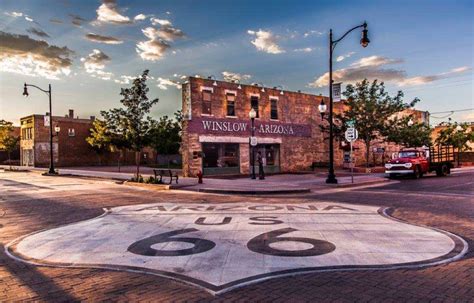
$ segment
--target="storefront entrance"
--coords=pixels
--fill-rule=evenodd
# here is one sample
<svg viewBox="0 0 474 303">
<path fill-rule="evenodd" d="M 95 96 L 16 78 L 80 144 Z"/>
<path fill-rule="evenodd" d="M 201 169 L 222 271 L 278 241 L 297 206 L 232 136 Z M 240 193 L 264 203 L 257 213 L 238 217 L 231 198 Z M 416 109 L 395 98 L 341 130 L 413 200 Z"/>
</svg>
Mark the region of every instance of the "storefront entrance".
<svg viewBox="0 0 474 303">
<path fill-rule="evenodd" d="M 202 143 L 203 159 L 203 174 L 206 175 L 231 174 L 240 174 L 239 155 L 239 143 Z"/>
<path fill-rule="evenodd" d="M 280 144 L 260 144 L 255 147 L 255 166 L 256 172 L 258 172 L 257 153 L 260 151 L 263 158 L 264 172 L 267 173 L 280 173 Z"/>
</svg>

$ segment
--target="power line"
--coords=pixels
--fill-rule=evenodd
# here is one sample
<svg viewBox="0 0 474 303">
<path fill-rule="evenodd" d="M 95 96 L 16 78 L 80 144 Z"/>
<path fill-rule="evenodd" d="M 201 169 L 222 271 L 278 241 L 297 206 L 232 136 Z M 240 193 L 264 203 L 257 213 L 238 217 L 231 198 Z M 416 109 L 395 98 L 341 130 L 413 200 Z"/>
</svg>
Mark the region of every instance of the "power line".
<svg viewBox="0 0 474 303">
<path fill-rule="evenodd" d="M 446 111 L 436 112 L 430 113 L 430 115 L 432 114 L 436 114 L 451 113 L 460 112 L 474 110 L 474 108 L 466 108 L 468 109 L 464 109 L 456 110 Z"/>
</svg>

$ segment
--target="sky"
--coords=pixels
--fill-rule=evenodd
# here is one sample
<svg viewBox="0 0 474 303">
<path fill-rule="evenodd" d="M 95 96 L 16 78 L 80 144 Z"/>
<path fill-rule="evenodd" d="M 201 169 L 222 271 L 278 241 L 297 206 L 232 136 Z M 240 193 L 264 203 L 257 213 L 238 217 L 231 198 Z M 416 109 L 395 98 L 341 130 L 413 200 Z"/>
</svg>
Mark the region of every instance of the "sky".
<svg viewBox="0 0 474 303">
<path fill-rule="evenodd" d="M 474 121 L 473 81 L 474 1 L 439 0 L 397 1 L 319 1 L 242 0 L 236 1 L 200 0 L 144 1 L 106 0 L 1 0 L 0 5 L 0 117 L 18 124 L 20 118 L 34 113 L 41 114 L 48 111 L 47 95 L 31 87 L 29 98 L 22 96 L 24 82 L 45 88 L 52 84 L 53 115 L 64 115 L 72 108 L 79 117 L 100 116 L 100 111 L 120 106 L 120 89 L 129 86 L 132 79 L 146 69 L 150 69 L 149 98 L 160 98 L 159 102 L 152 110 L 152 116 L 171 115 L 181 107 L 181 84 L 189 75 L 212 76 L 221 80 L 237 79 L 246 84 L 257 82 L 269 87 L 280 85 L 286 90 L 328 95 L 328 37 L 330 27 L 337 39 L 349 29 L 367 21 L 371 43 L 366 49 L 359 45 L 361 31 L 354 31 L 338 44 L 334 53 L 334 80 L 345 85 L 366 78 L 384 80 L 388 92 L 394 95 L 399 89 L 403 91 L 407 102 L 416 97 L 420 98 L 417 109 L 430 111 L 433 125 L 451 118 L 455 121 Z M 437 112 L 471 109 L 454 113 Z"/>
</svg>

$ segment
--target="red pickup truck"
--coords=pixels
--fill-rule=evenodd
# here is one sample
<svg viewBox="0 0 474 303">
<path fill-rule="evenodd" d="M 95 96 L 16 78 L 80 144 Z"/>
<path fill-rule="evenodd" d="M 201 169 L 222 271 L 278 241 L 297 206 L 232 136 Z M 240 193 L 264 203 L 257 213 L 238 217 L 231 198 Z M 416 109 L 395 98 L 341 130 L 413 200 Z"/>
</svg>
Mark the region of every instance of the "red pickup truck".
<svg viewBox="0 0 474 303">
<path fill-rule="evenodd" d="M 450 174 L 450 169 L 454 167 L 454 156 L 455 152 L 453 146 L 434 146 L 436 147 L 424 148 L 416 148 L 404 149 L 398 152 L 398 154 L 394 155 L 392 160 L 385 164 L 385 173 L 387 177 L 391 178 L 404 175 L 410 175 L 416 178 L 420 178 L 425 174 L 435 171 L 438 176 L 445 176 Z"/>
</svg>

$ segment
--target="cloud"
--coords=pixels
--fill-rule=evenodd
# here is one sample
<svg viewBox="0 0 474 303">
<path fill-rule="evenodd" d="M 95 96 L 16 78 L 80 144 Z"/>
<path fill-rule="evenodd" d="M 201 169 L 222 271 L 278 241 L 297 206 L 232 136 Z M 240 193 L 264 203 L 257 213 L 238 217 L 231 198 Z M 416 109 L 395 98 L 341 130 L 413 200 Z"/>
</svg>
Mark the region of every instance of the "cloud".
<svg viewBox="0 0 474 303">
<path fill-rule="evenodd" d="M 158 30 L 152 27 L 148 27 L 142 30 L 143 34 L 150 40 L 138 42 L 136 45 L 136 50 L 137 52 L 143 60 L 147 60 L 154 61 L 161 59 L 166 51 L 166 50 L 170 48 L 170 45 L 161 39 L 159 37 Z"/>
<path fill-rule="evenodd" d="M 80 26 L 86 21 L 87 21 L 87 20 L 83 18 L 78 15 L 73 14 L 69 14 L 69 15 L 71 18 L 71 22 L 73 25 Z"/>
<path fill-rule="evenodd" d="M 222 74 L 225 81 L 233 82 L 237 81 L 239 82 L 250 79 L 251 77 L 251 75 L 245 74 L 241 74 L 227 71 L 223 71 Z"/>
<path fill-rule="evenodd" d="M 167 90 L 169 86 L 175 87 L 175 88 L 179 89 L 181 88 L 181 84 L 179 82 L 175 81 L 165 78 L 158 77 L 157 80 L 157 87 L 163 90 Z"/>
<path fill-rule="evenodd" d="M 125 16 L 120 13 L 117 5 L 115 0 L 102 0 L 102 3 L 96 11 L 97 13 L 97 22 L 109 23 L 116 24 L 128 24 L 132 23 L 129 17 Z"/>
<path fill-rule="evenodd" d="M 463 73 L 472 69 L 466 66 L 462 66 L 464 67 L 455 68 L 447 72 L 445 72 L 433 75 L 424 76 L 420 76 L 403 79 L 404 80 L 399 81 L 398 85 L 401 86 L 413 86 L 426 84 L 432 82 L 443 79 L 449 78 L 461 73 Z"/>
<path fill-rule="evenodd" d="M 26 31 L 37 36 L 46 38 L 51 37 L 48 34 L 40 29 L 34 28 L 32 27 L 26 30 Z"/>
<path fill-rule="evenodd" d="M 123 43 L 123 41 L 117 38 L 109 36 L 104 36 L 92 33 L 89 33 L 85 35 L 85 38 L 89 40 L 90 41 L 101 43 L 110 44 L 119 44 Z"/>
<path fill-rule="evenodd" d="M 315 50 L 313 49 L 315 48 L 308 47 L 304 48 L 294 49 L 295 52 L 311 52 Z"/>
<path fill-rule="evenodd" d="M 105 80 L 110 80 L 114 73 L 106 72 L 104 71 L 106 62 L 107 63 L 112 59 L 108 55 L 97 49 L 93 49 L 92 53 L 91 53 L 86 57 L 80 59 L 83 63 L 87 73 L 91 74 L 91 76 Z"/>
<path fill-rule="evenodd" d="M 399 86 L 403 86 L 420 85 L 425 84 L 442 79 L 451 77 L 458 74 L 472 69 L 468 67 L 463 67 L 452 69 L 451 71 L 433 75 L 412 77 L 408 78 L 405 70 L 390 68 L 386 68 L 385 65 L 399 64 L 404 61 L 400 59 L 395 59 L 379 56 L 369 56 L 361 59 L 353 63 L 347 68 L 339 69 L 333 72 L 333 78 L 334 82 L 354 83 L 366 79 L 378 79 L 381 81 L 394 83 Z M 320 87 L 327 86 L 329 82 L 329 73 L 327 72 L 309 84 L 310 87 Z"/>
<path fill-rule="evenodd" d="M 319 31 L 315 30 L 311 30 L 309 31 L 304 33 L 303 36 L 305 38 L 310 37 L 308 36 L 315 35 L 320 36 L 324 34 L 324 32 Z"/>
<path fill-rule="evenodd" d="M 269 31 L 265 31 L 260 29 L 259 31 L 248 30 L 247 33 L 256 37 L 255 40 L 251 41 L 251 42 L 257 49 L 257 50 L 272 54 L 278 54 L 286 52 L 277 44 L 277 40 L 273 33 Z"/>
<path fill-rule="evenodd" d="M 57 24 L 61 24 L 65 23 L 63 21 L 59 19 L 51 18 L 49 21 L 49 22 Z"/>
<path fill-rule="evenodd" d="M 34 20 L 30 17 L 25 15 L 25 20 L 30 22 L 34 22 Z"/>
<path fill-rule="evenodd" d="M 134 21 L 141 21 L 146 19 L 146 15 L 142 14 L 139 14 L 134 17 Z"/>
<path fill-rule="evenodd" d="M 23 13 L 21 12 L 17 12 L 13 11 L 11 12 L 5 12 L 4 14 L 8 16 L 16 18 L 18 17 L 22 17 L 23 15 Z"/>
<path fill-rule="evenodd" d="M 71 56 L 75 53 L 65 46 L 61 47 L 48 44 L 47 42 L 33 39 L 26 35 L 16 35 L 0 31 L 0 41 L 3 41 L 0 45 L 0 70 L 10 72 L 31 76 L 39 76 L 51 79 L 58 79 L 62 75 L 69 75 L 72 63 Z"/>
<path fill-rule="evenodd" d="M 465 121 L 474 121 L 474 111 L 472 111 L 467 113 L 466 113 L 461 116 L 461 118 Z"/>
<path fill-rule="evenodd" d="M 342 55 L 338 56 L 336 59 L 337 62 L 340 62 L 347 58 L 351 57 L 354 53 L 355 55 L 355 52 L 349 52 L 349 53 Z"/>
<path fill-rule="evenodd" d="M 167 41 L 173 41 L 180 38 L 182 38 L 186 35 L 180 30 L 170 26 L 163 26 L 159 29 L 158 29 L 156 33 L 158 37 L 159 37 Z"/>
<path fill-rule="evenodd" d="M 118 78 L 120 79 L 114 79 L 115 84 L 116 83 L 123 84 L 127 84 L 127 85 L 131 83 L 137 76 L 132 76 L 122 75 Z"/>
<path fill-rule="evenodd" d="M 169 20 L 156 18 L 150 18 L 150 20 L 153 26 L 154 25 L 171 26 L 172 24 Z"/>
</svg>

